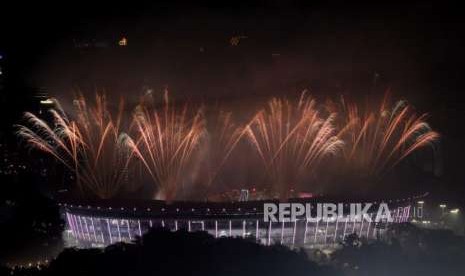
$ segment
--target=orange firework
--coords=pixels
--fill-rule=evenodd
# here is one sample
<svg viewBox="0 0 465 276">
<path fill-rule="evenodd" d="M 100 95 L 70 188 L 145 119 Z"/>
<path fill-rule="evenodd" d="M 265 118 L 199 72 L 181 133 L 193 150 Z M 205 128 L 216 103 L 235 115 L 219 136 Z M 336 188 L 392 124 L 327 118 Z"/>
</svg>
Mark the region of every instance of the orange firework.
<svg viewBox="0 0 465 276">
<path fill-rule="evenodd" d="M 105 96 L 97 95 L 95 105 L 91 107 L 87 106 L 85 98 L 81 96 L 74 100 L 74 105 L 76 109 L 76 119 L 69 119 L 55 99 L 56 108 L 50 110 L 53 118 L 53 126 L 31 113 L 25 113 L 25 118 L 29 126 L 18 125 L 18 134 L 31 146 L 39 149 L 53 156 L 75 174 L 77 187 L 82 191 L 89 191 L 101 198 L 109 198 L 114 196 L 126 181 L 127 168 L 130 160 L 133 155 L 127 145 L 132 141 L 128 136 L 120 131 L 121 117 L 123 106 L 121 101 L 117 117 L 113 117 L 107 106 Z"/>
<path fill-rule="evenodd" d="M 138 106 L 135 111 L 133 124 L 138 134 L 137 143 L 133 145 L 134 150 L 141 159 L 154 181 L 157 192 L 155 198 L 159 199 L 174 200 L 181 185 L 189 165 L 191 165 L 195 151 L 201 141 L 205 131 L 203 115 L 200 109 L 192 114 L 188 112 L 188 105 L 178 108 L 169 101 L 168 93 L 165 91 L 164 104 L 159 110 L 157 107 L 148 107 L 146 103 Z"/>
<path fill-rule="evenodd" d="M 207 137 L 208 141 L 208 176 L 207 187 L 210 187 L 215 180 L 233 151 L 243 136 L 244 134 L 244 128 L 237 126 L 232 117 L 232 113 L 219 110 L 215 116 L 214 124 L 208 129 Z"/>
<path fill-rule="evenodd" d="M 406 157 L 421 148 L 428 146 L 432 146 L 439 136 L 437 132 L 432 131 L 430 127 L 425 120 L 426 114 L 418 116 L 413 112 L 413 108 L 404 101 L 398 101 L 393 107 L 389 107 L 388 99 L 387 95 L 378 107 L 374 109 L 367 108 L 362 111 L 357 105 L 349 103 L 342 102 L 341 108 L 344 115 L 343 120 L 344 127 L 341 131 L 340 136 L 345 141 L 347 145 L 344 149 L 344 155 L 346 162 L 349 167 L 355 167 L 366 174 L 381 176 L 390 169 L 395 166 Z"/>
<path fill-rule="evenodd" d="M 273 183 L 272 191 L 282 197 L 287 197 L 290 190 L 295 187 L 298 176 L 313 173 L 324 157 L 335 154 L 342 147 L 343 143 L 337 136 L 333 121 L 335 116 L 334 112 L 325 118 L 316 108 L 316 101 L 303 92 L 300 99 L 296 104 L 286 99 L 273 99 L 268 102 L 267 108 L 258 112 L 246 128 L 246 132 L 251 143 L 255 148 L 263 161 Z"/>
</svg>

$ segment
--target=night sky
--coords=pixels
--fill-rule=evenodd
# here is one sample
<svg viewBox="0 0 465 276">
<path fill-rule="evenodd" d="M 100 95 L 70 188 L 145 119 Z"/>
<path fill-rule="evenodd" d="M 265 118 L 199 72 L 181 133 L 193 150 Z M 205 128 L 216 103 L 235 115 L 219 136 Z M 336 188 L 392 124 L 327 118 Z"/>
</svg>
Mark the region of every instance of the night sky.
<svg viewBox="0 0 465 276">
<path fill-rule="evenodd" d="M 441 190 L 464 192 L 463 156 L 465 155 L 463 119 L 465 114 L 462 96 L 465 87 L 462 77 L 464 70 L 464 18 L 460 7 L 447 2 L 414 1 L 408 4 L 381 3 L 376 1 L 351 3 L 335 1 L 246 1 L 198 1 L 196 5 L 180 1 L 162 1 L 157 4 L 143 4 L 132 1 L 100 3 L 82 1 L 47 4 L 41 1 L 34 3 L 2 3 L 0 9 L 0 52 L 4 57 L 6 76 L 9 82 L 2 99 L 11 99 L 15 103 L 31 94 L 31 90 L 42 90 L 62 100 L 68 99 L 77 89 L 93 94 L 95 89 L 105 89 L 110 95 L 123 95 L 134 102 L 147 86 L 159 92 L 168 87 L 175 95 L 195 101 L 253 102 L 272 95 L 295 94 L 306 88 L 320 98 L 343 94 L 355 98 L 361 98 L 371 94 L 382 96 L 385 90 L 390 88 L 395 98 L 405 98 L 421 112 L 429 113 L 429 122 L 442 135 L 440 147 L 443 171 L 436 181 Z M 1 114 L 18 113 L 22 107 L 8 104 Z M 129 39 L 126 47 L 117 46 L 122 37 Z M 88 42 L 98 47 L 80 47 Z M 239 37 L 239 43 L 231 42 L 231 37 Z"/>
</svg>

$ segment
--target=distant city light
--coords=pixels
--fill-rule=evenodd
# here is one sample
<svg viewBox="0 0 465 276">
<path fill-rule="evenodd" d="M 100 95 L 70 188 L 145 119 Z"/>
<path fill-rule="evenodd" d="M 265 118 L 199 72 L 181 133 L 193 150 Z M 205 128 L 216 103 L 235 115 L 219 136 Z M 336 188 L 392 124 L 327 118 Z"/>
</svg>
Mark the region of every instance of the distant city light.
<svg viewBox="0 0 465 276">
<path fill-rule="evenodd" d="M 458 209 L 454 209 L 450 210 L 451 215 L 452 214 L 456 214 L 459 213 L 459 209 L 457 208 Z"/>
<path fill-rule="evenodd" d="M 234 36 L 230 38 L 230 43 L 232 46 L 236 46 L 239 45 L 240 41 L 249 37 L 242 35 L 238 35 L 240 36 Z"/>
<path fill-rule="evenodd" d="M 439 207 L 442 208 L 446 208 L 447 207 L 446 204 L 440 204 Z"/>
<path fill-rule="evenodd" d="M 50 105 L 55 103 L 54 102 L 52 99 L 47 99 L 46 100 L 42 100 L 41 99 L 40 104 L 46 105 Z"/>
<path fill-rule="evenodd" d="M 417 203 L 421 205 L 424 204 L 424 201 L 418 201 Z"/>
<path fill-rule="evenodd" d="M 124 37 L 120 39 L 118 43 L 120 47 L 121 46 L 127 46 L 127 44 L 128 42 L 126 37 Z"/>
</svg>

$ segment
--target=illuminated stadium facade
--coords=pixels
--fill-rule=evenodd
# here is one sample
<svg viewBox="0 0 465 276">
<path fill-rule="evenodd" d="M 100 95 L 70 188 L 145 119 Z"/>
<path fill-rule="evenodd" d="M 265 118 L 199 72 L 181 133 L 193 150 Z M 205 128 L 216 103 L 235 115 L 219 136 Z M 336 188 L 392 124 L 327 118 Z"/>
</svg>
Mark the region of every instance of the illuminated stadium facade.
<svg viewBox="0 0 465 276">
<path fill-rule="evenodd" d="M 164 227 L 173 231 L 182 230 L 191 232 L 196 231 L 205 231 L 215 237 L 239 237 L 251 239 L 265 245 L 280 244 L 291 247 L 309 247 L 335 244 L 342 241 L 348 235 L 354 233 L 363 238 L 374 239 L 384 234 L 389 223 L 362 221 L 352 221 L 347 217 L 335 219 L 331 221 L 310 221 L 303 217 L 290 222 L 265 222 L 263 214 L 263 201 L 240 202 L 230 203 L 201 203 L 197 202 L 187 203 L 183 202 L 168 204 L 161 201 L 130 203 L 121 204 L 115 203 L 80 205 L 65 203 L 60 204 L 70 238 L 75 241 L 76 246 L 86 248 L 106 246 L 118 242 L 129 242 L 142 235 L 152 227 Z M 410 222 L 415 215 L 414 198 L 407 199 L 386 201 L 393 212 L 392 216 L 395 223 Z"/>
</svg>

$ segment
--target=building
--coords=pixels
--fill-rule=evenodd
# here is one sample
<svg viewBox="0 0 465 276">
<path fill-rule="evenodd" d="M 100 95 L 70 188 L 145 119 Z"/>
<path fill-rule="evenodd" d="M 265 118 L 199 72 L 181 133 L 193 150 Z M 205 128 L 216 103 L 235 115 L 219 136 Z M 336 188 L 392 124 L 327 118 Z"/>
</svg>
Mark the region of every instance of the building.
<svg viewBox="0 0 465 276">
<path fill-rule="evenodd" d="M 62 215 L 66 222 L 68 237 L 67 243 L 83 248 L 102 247 L 118 242 L 130 242 L 148 231 L 151 227 L 162 227 L 173 231 L 184 230 L 189 232 L 204 231 L 216 238 L 225 237 L 240 237 L 254 240 L 258 243 L 266 245 L 277 244 L 292 247 L 309 247 L 333 245 L 340 243 L 348 235 L 355 233 L 359 236 L 369 239 L 376 239 L 386 231 L 388 224 L 408 222 L 413 218 L 411 210 L 412 202 L 408 200 L 390 200 L 389 207 L 392 211 L 393 222 L 378 222 L 361 219 L 353 220 L 347 216 L 334 218 L 332 221 L 310 220 L 302 216 L 293 221 L 285 222 L 273 222 L 264 220 L 264 201 L 232 202 L 176 202 L 168 204 L 162 201 L 125 202 L 119 201 L 89 201 L 61 200 L 60 206 Z M 315 204 L 323 200 L 314 198 L 307 203 Z"/>
</svg>

